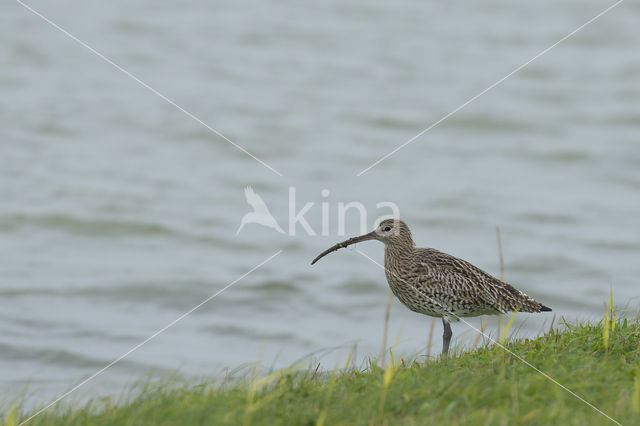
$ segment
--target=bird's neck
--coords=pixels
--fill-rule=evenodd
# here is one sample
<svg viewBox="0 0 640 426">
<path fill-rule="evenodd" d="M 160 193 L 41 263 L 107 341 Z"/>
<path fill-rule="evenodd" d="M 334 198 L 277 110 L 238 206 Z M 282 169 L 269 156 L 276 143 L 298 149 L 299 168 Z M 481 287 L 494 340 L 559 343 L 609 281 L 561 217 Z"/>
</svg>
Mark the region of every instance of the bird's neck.
<svg viewBox="0 0 640 426">
<path fill-rule="evenodd" d="M 385 263 L 395 263 L 410 258 L 412 254 L 415 249 L 415 246 L 412 241 L 402 242 L 404 243 L 387 244 L 385 247 Z"/>
</svg>

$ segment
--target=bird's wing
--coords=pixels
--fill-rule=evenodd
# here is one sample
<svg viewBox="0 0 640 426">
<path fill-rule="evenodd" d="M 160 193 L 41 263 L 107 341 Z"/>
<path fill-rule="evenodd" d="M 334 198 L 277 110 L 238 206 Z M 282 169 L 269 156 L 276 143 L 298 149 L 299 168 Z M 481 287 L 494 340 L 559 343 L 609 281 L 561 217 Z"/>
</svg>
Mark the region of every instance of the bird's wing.
<svg viewBox="0 0 640 426">
<path fill-rule="evenodd" d="M 261 197 L 255 192 L 251 186 L 247 186 L 245 189 L 245 195 L 247 203 L 258 213 L 262 213 L 267 212 L 268 214 L 268 209 L 265 203 Z"/>
<path fill-rule="evenodd" d="M 509 284 L 496 278 L 470 263 L 451 255 L 432 249 L 424 249 L 420 252 L 420 261 L 415 263 L 417 269 L 415 273 L 419 278 L 422 286 L 445 300 L 457 300 L 460 304 L 474 306 L 479 308 L 503 313 L 510 311 L 539 312 L 542 305 L 533 299 Z"/>
</svg>

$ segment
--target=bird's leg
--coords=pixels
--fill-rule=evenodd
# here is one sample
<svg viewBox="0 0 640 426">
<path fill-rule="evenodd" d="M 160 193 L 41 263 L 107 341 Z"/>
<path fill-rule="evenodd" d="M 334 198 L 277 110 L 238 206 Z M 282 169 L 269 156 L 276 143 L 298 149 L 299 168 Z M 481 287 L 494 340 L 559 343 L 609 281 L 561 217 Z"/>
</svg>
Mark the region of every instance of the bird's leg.
<svg viewBox="0 0 640 426">
<path fill-rule="evenodd" d="M 450 324 L 443 316 L 442 320 L 444 328 L 443 339 L 443 344 L 442 355 L 445 356 L 448 354 L 449 348 L 450 343 L 452 335 L 452 331 L 450 325 Z"/>
</svg>

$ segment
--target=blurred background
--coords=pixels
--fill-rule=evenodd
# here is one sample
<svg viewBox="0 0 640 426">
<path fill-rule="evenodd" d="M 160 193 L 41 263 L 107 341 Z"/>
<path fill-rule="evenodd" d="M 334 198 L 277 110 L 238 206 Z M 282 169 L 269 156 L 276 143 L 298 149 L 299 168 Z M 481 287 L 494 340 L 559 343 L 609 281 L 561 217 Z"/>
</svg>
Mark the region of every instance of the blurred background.
<svg viewBox="0 0 640 426">
<path fill-rule="evenodd" d="M 380 355 L 388 290 L 383 271 L 353 251 L 341 250 L 312 267 L 308 263 L 322 250 L 345 238 L 336 234 L 337 203 L 357 200 L 368 207 L 368 229 L 384 210 L 375 208 L 380 200 L 397 203 L 419 246 L 439 248 L 499 275 L 495 226 L 501 228 L 506 280 L 555 310 L 551 315 L 520 314 L 514 328 L 520 336 L 534 336 L 555 321 L 600 318 L 611 287 L 617 307 L 637 310 L 640 264 L 640 4 L 626 1 L 359 178 L 356 174 L 614 3 L 606 1 L 536 2 L 493 0 L 472 3 L 460 1 L 246 1 L 60 1 L 30 0 L 29 5 L 282 173 L 278 176 L 12 0 L 1 3 L 0 94 L 0 395 L 4 400 L 26 390 L 34 402 L 47 401 L 98 370 L 277 251 L 284 252 L 87 384 L 78 395 L 119 394 L 134 380 L 175 371 L 186 377 L 219 377 L 244 363 L 259 362 L 266 368 L 284 367 L 306 356 L 320 360 L 324 369 L 344 364 L 349 347 L 357 343 L 357 362 Z M 287 230 L 289 187 L 295 187 L 297 208 L 314 201 L 306 219 L 318 233 L 321 227 L 321 202 L 329 203 L 330 236 L 308 236 L 300 226 L 293 237 L 251 223 L 235 236 L 247 206 L 243 191 L 249 184 L 261 195 L 282 227 Z M 430 321 L 395 302 L 390 315 L 389 344 L 408 357 L 425 354 Z M 477 334 L 463 324 L 454 324 L 454 343 L 468 347 Z M 357 247 L 382 262 L 383 245 L 373 241 Z M 347 219 L 346 236 L 360 234 L 359 220 L 354 211 Z M 437 321 L 432 351 L 440 351 L 442 325 Z M 491 320 L 487 332 L 496 335 L 496 319 Z"/>
</svg>

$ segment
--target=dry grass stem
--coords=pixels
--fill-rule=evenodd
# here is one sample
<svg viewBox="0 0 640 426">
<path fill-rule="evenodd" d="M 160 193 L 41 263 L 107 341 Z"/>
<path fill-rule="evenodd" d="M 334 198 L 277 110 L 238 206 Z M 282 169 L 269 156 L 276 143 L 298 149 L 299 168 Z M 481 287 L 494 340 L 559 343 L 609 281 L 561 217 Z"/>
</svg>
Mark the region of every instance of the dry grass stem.
<svg viewBox="0 0 640 426">
<path fill-rule="evenodd" d="M 474 340 L 473 344 L 471 348 L 472 351 L 476 348 L 480 340 L 480 339 L 484 334 L 487 325 L 489 320 L 489 316 L 484 316 L 482 320 L 481 325 L 480 331 L 476 336 Z"/>
<path fill-rule="evenodd" d="M 497 245 L 499 257 L 500 269 L 500 275 L 499 277 L 501 281 L 504 281 L 504 263 L 502 247 L 501 239 L 501 235 L 499 227 L 496 227 Z M 498 327 L 497 334 L 498 338 L 501 334 L 502 322 L 502 316 L 500 313 L 498 316 Z"/>
<path fill-rule="evenodd" d="M 501 236 L 499 227 L 496 227 L 497 242 L 499 258 L 500 266 L 500 280 L 504 280 L 504 262 L 502 249 Z"/>
<path fill-rule="evenodd" d="M 433 335 L 434 330 L 435 326 L 436 319 L 437 318 L 433 317 L 431 319 L 429 333 L 428 337 L 426 355 L 427 359 L 431 357 L 431 351 Z"/>
<path fill-rule="evenodd" d="M 393 294 L 390 290 L 387 304 L 386 308 L 384 326 L 383 340 L 381 354 L 381 366 L 384 367 L 385 363 L 385 359 L 387 344 L 390 313 L 393 298 Z"/>
</svg>

